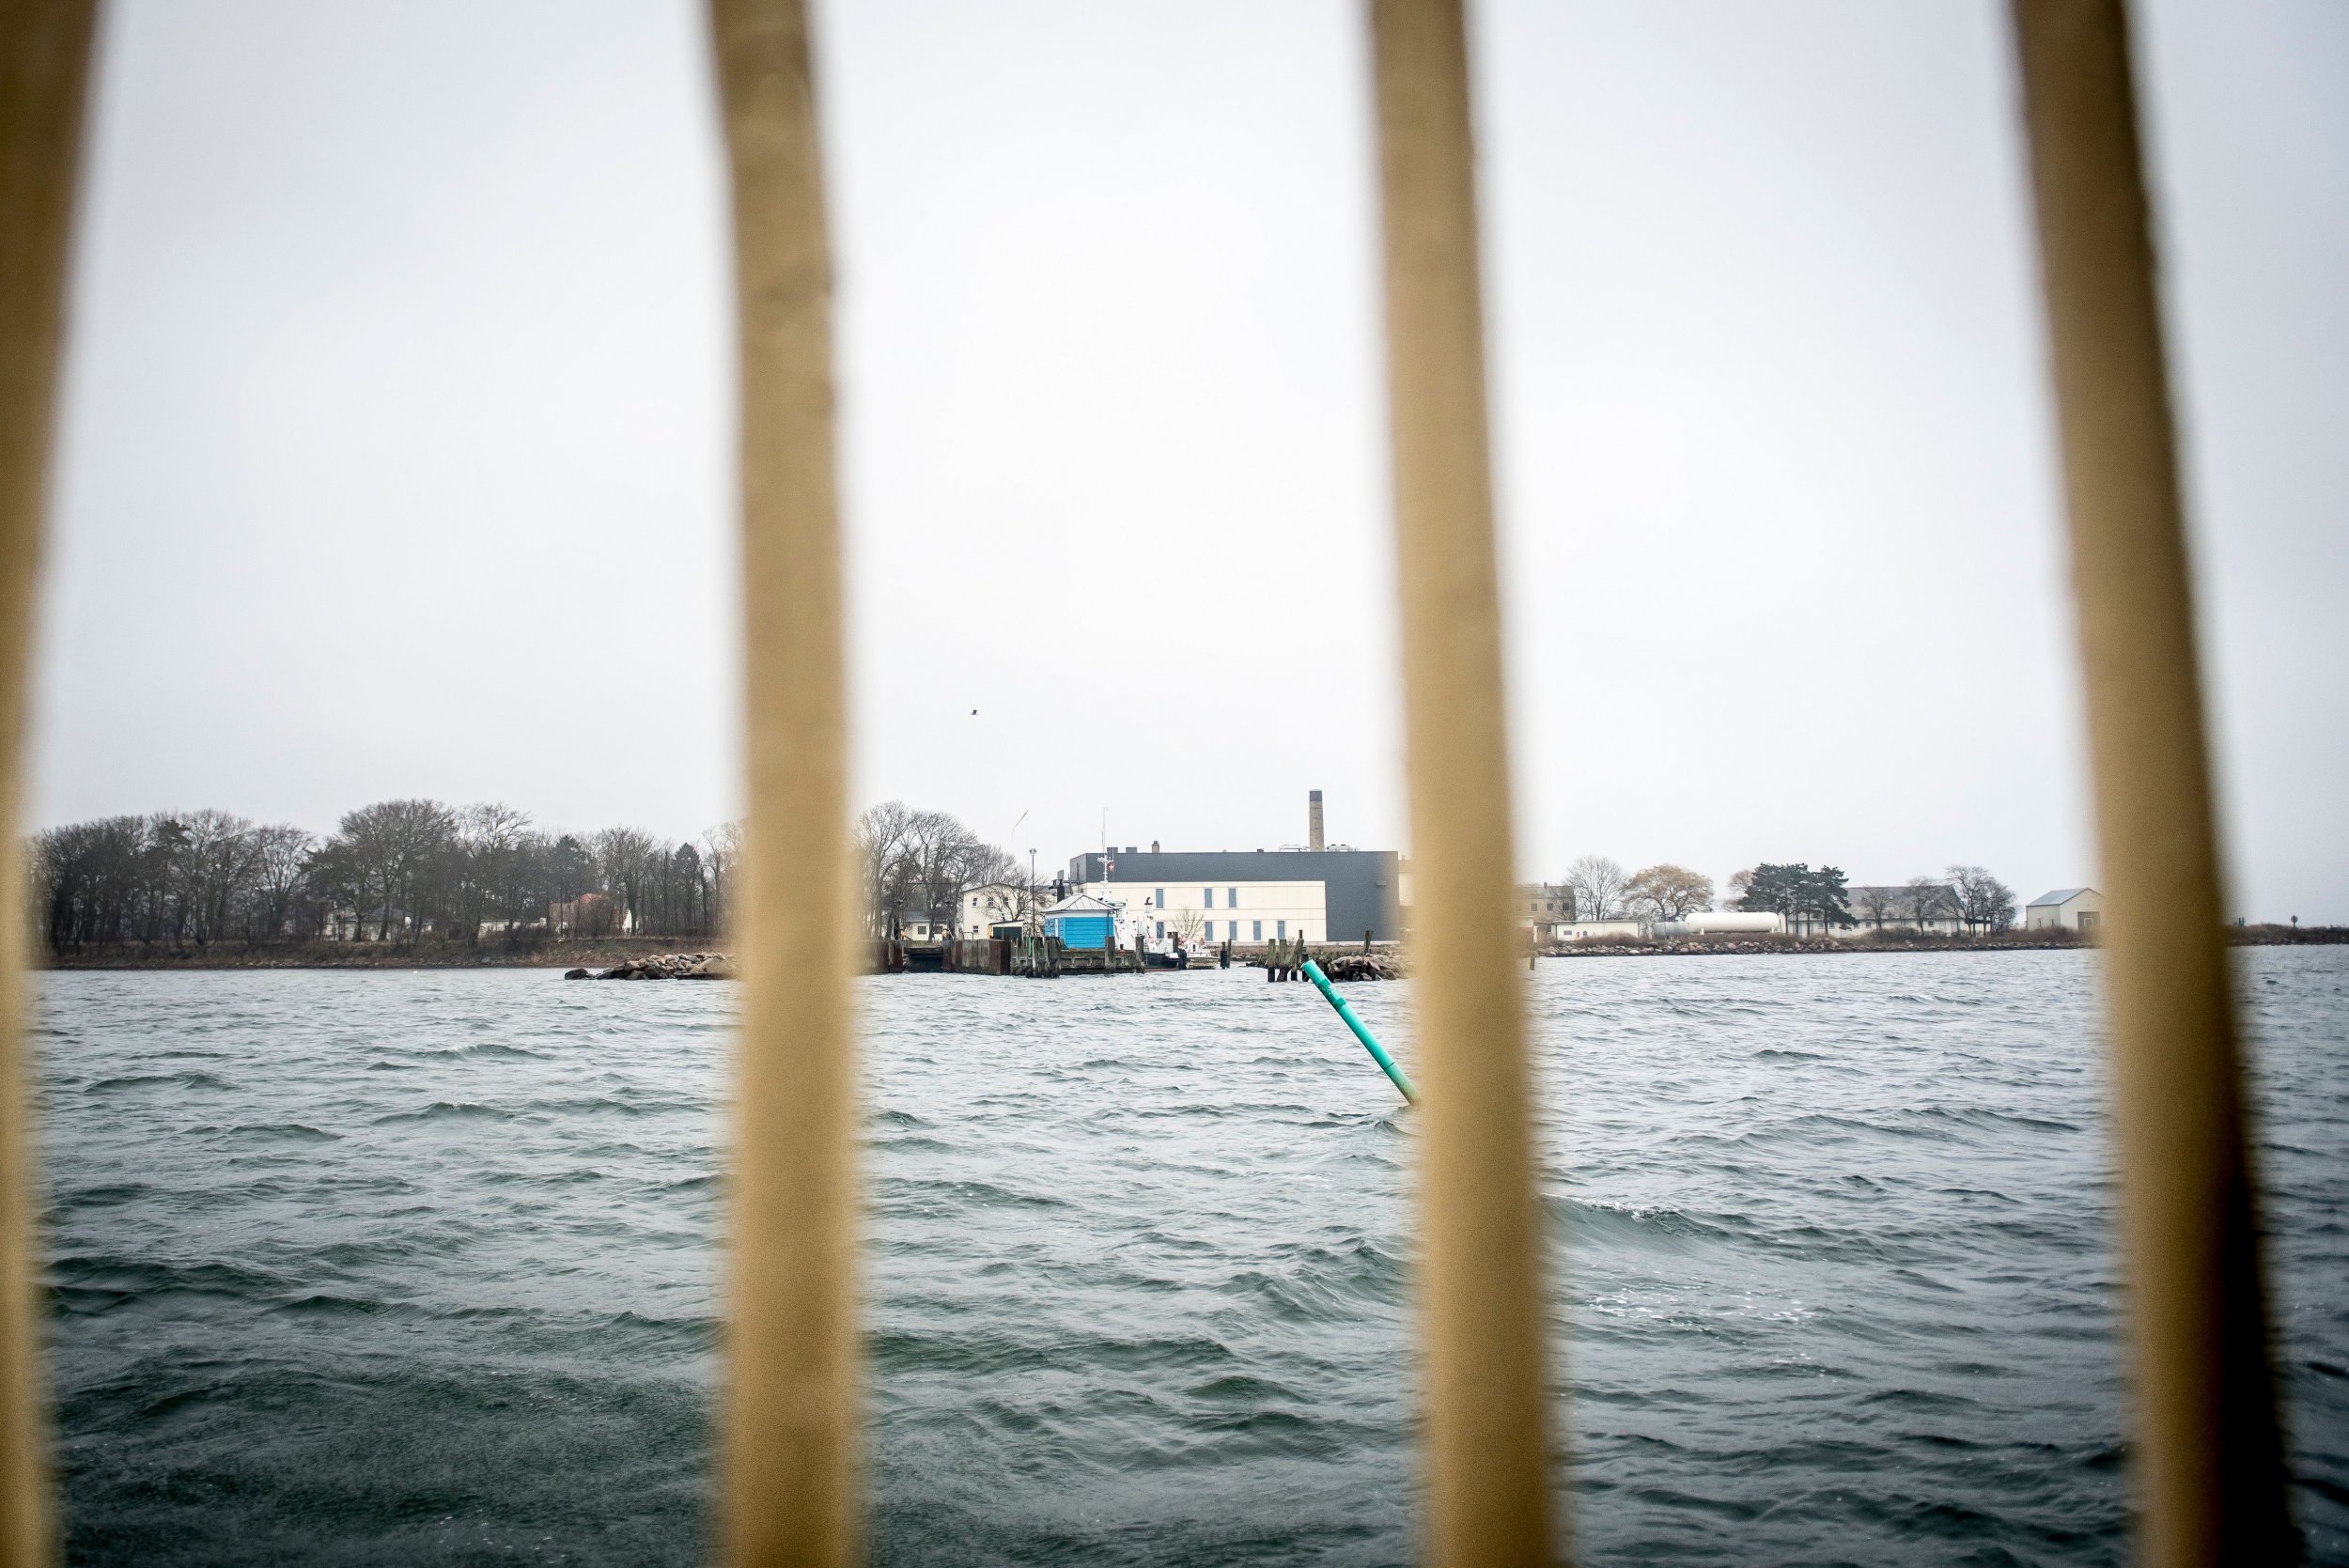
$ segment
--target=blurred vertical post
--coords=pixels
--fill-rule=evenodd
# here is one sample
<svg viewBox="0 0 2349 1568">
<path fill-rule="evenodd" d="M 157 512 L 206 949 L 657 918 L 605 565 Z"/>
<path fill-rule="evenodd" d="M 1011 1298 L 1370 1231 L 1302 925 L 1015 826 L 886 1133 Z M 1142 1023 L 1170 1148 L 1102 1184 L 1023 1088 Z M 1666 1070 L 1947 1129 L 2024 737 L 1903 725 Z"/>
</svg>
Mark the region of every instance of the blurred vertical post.
<svg viewBox="0 0 2349 1568">
<path fill-rule="evenodd" d="M 2048 318 L 2091 739 L 2106 910 L 2105 930 L 2135 1394 L 2140 1560 L 2158 1567 L 2295 1560 L 2272 1388 L 2243 1082 L 2232 1008 L 2186 543 L 2125 15 L 2120 0 L 2014 0 Z"/>
<path fill-rule="evenodd" d="M 0 8 L 0 1568 L 25 1568 L 54 1560 L 57 1547 L 46 1452 L 35 1274 L 38 1250 L 28 1054 L 23 1042 L 29 946 L 21 837 L 22 777 L 35 578 L 48 489 L 75 189 L 94 22 L 94 0 L 10 0 Z"/>
<path fill-rule="evenodd" d="M 1382 192 L 1391 429 L 1405 669 L 1423 1127 L 1421 1292 L 1429 1472 L 1427 1544 L 1431 1560 L 1454 1568 L 1550 1563 L 1542 1244 L 1531 1143 L 1529 1074 L 1513 900 L 1514 861 L 1488 445 L 1474 166 L 1464 19 L 1459 0 L 1373 0 L 1372 16 Z"/>
<path fill-rule="evenodd" d="M 739 930 L 743 994 L 729 1199 L 732 1231 L 722 1531 L 727 1561 L 739 1565 L 847 1565 L 861 1552 L 854 1109 L 857 1086 L 848 977 L 857 922 L 848 870 L 841 561 L 836 509 L 829 255 L 806 18 L 801 0 L 712 0 L 713 39 L 731 175 L 739 328 L 749 814 Z"/>
</svg>

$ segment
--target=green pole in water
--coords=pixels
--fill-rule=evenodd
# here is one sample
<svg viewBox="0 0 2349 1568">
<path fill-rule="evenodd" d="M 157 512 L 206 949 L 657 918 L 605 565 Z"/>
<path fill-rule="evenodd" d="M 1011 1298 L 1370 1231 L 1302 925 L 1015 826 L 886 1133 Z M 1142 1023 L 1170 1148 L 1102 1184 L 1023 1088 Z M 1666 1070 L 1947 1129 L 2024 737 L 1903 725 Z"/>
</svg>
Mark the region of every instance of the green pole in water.
<svg viewBox="0 0 2349 1568">
<path fill-rule="evenodd" d="M 1345 999 L 1335 989 L 1315 960 L 1307 958 L 1302 970 L 1335 1010 L 1408 1101 L 1415 1105 L 1419 1099 L 1416 1090 L 1399 1066 L 1354 1013 Z"/>
</svg>

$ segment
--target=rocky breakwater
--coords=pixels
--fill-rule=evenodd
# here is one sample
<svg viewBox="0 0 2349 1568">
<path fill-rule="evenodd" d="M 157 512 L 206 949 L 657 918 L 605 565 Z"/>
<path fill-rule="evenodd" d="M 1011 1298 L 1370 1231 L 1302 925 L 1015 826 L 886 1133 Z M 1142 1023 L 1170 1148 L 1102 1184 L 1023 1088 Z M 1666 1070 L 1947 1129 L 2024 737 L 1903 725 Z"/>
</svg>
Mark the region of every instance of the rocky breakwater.
<svg viewBox="0 0 2349 1568">
<path fill-rule="evenodd" d="M 1400 964 L 1392 956 L 1370 954 L 1342 954 L 1321 961 L 1322 971 L 1333 982 L 1386 981 L 1403 977 Z"/>
<path fill-rule="evenodd" d="M 736 972 L 731 956 L 721 953 L 658 955 L 627 962 L 599 972 L 582 967 L 567 971 L 566 979 L 630 980 L 698 980 L 736 978 Z"/>
</svg>

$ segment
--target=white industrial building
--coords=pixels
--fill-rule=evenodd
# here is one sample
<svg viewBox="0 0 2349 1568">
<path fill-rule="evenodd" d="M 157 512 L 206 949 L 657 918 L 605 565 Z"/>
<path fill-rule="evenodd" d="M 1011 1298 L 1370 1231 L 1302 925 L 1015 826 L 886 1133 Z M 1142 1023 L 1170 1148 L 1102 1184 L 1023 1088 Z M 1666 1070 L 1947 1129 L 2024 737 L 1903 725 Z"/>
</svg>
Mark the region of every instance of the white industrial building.
<svg viewBox="0 0 2349 1568">
<path fill-rule="evenodd" d="M 1775 912 L 1713 911 L 1694 911 L 1677 921 L 1625 917 L 1574 922 L 1563 928 L 1563 937 L 1572 940 L 1637 939 L 1647 939 L 1692 935 L 1760 935 L 1783 934 L 1787 926 L 1783 916 Z"/>
<path fill-rule="evenodd" d="M 1320 880 L 1246 880 L 1138 883 L 1122 879 L 1083 883 L 1076 890 L 1089 896 L 1123 905 L 1126 919 L 1138 922 L 1152 939 L 1180 938 L 1188 947 L 1230 941 L 1238 945 L 1300 939 L 1313 942 L 1330 940 L 1326 881 Z"/>
</svg>

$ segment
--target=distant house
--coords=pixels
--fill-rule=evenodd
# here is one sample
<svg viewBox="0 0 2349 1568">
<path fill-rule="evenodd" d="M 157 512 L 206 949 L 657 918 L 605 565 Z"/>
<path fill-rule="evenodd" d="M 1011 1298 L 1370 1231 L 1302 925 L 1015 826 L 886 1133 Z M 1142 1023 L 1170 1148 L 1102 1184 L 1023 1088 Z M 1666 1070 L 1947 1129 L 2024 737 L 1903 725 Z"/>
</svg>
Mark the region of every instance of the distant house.
<svg viewBox="0 0 2349 1568">
<path fill-rule="evenodd" d="M 476 937 L 484 939 L 495 936 L 514 937 L 532 930 L 546 930 L 550 924 L 545 920 L 516 920 L 493 919 L 481 921 L 476 929 Z"/>
<path fill-rule="evenodd" d="M 1962 935 L 1967 928 L 1956 889 L 1947 884 L 1914 884 L 1894 886 L 1853 886 L 1845 889 L 1846 904 L 1857 924 L 1832 928 L 1835 935 L 1849 937 L 1890 931 L 1902 931 L 1948 936 Z"/>
<path fill-rule="evenodd" d="M 1028 893 L 1025 888 L 1010 884 L 990 884 L 968 890 L 962 896 L 957 928 L 962 938 L 987 938 L 995 925 L 1020 920 L 1028 909 Z"/>
<path fill-rule="evenodd" d="M 633 914 L 616 894 L 599 892 L 583 893 L 574 900 L 551 902 L 548 924 L 551 933 L 557 936 L 601 937 L 633 932 Z"/>
<path fill-rule="evenodd" d="M 2085 934 L 2096 931 L 2100 925 L 2104 907 L 2102 894 L 2092 888 L 2077 887 L 2053 890 L 2031 901 L 2024 909 L 2025 930 L 2061 928 L 2070 929 Z"/>
<path fill-rule="evenodd" d="M 1535 942 L 1565 940 L 1576 920 L 1576 896 L 1572 887 L 1556 884 L 1519 885 L 1520 924 Z"/>
<path fill-rule="evenodd" d="M 1624 917 L 1610 919 L 1569 922 L 1562 929 L 1563 937 L 1576 940 L 1588 940 L 1597 939 L 1644 939 L 1649 938 L 1651 923 L 1637 918 Z"/>
<path fill-rule="evenodd" d="M 380 909 L 373 913 L 363 913 L 348 906 L 331 909 L 323 918 L 320 928 L 321 940 L 336 942 L 370 942 L 386 941 L 408 935 L 412 921 L 405 915 L 387 920 Z"/>
</svg>

